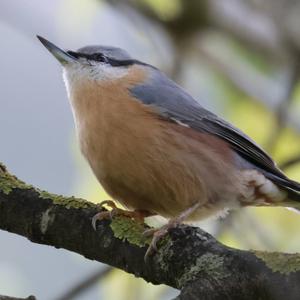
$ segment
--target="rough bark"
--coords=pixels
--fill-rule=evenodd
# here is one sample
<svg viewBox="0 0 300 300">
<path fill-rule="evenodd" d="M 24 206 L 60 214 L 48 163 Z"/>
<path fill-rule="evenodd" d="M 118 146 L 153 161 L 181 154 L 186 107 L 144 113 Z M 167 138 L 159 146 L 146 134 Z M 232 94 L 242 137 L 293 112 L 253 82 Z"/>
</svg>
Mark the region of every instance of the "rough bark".
<svg viewBox="0 0 300 300">
<path fill-rule="evenodd" d="M 0 228 L 26 237 L 33 242 L 66 249 L 80 254 L 90 259 L 114 266 L 154 284 L 165 284 L 182 290 L 181 295 L 176 299 L 223 299 L 267 299 L 274 300 L 285 299 L 294 300 L 299 299 L 300 291 L 300 255 L 296 254 L 273 253 L 253 251 L 243 251 L 227 247 L 199 228 L 182 225 L 170 231 L 168 236 L 160 243 L 158 252 L 145 263 L 144 257 L 149 241 L 141 235 L 146 226 L 138 224 L 127 218 L 118 217 L 111 221 L 100 221 L 95 232 L 91 225 L 91 218 L 100 209 L 96 205 L 85 200 L 54 195 L 40 190 L 27 185 L 8 173 L 4 167 L 0 164 Z"/>
</svg>

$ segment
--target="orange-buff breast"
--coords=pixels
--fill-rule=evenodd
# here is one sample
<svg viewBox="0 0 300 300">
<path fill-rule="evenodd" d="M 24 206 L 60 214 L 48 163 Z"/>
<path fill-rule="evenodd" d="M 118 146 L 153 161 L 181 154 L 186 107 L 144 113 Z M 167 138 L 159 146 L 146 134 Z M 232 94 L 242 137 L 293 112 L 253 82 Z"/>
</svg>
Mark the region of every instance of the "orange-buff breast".
<svg viewBox="0 0 300 300">
<path fill-rule="evenodd" d="M 244 186 L 239 172 L 233 165 L 233 153 L 226 142 L 211 136 L 163 119 L 159 115 L 153 107 L 145 105 L 133 98 L 129 91 L 130 87 L 147 78 L 139 66 L 135 66 L 123 77 L 112 82 L 106 81 L 99 82 L 86 80 L 72 88 L 70 96 L 75 118 L 81 149 L 90 164 L 93 171 L 104 188 L 114 199 L 129 208 L 146 210 L 167 217 L 174 217 L 198 201 L 203 204 L 200 209 L 190 216 L 190 220 L 201 219 L 211 215 L 226 207 L 234 207 L 238 205 L 238 199 L 243 192 Z"/>
</svg>

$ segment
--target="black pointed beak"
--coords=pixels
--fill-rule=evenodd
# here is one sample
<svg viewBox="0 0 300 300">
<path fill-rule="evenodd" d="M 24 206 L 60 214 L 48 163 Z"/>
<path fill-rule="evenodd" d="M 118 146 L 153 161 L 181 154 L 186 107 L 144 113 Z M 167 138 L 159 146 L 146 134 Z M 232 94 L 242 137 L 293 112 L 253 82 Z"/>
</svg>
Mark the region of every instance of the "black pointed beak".
<svg viewBox="0 0 300 300">
<path fill-rule="evenodd" d="M 62 65 L 66 65 L 67 64 L 76 62 L 77 60 L 76 58 L 67 52 L 61 49 L 49 41 L 42 37 L 38 35 L 37 36 L 37 37 L 39 40 L 47 49 Z"/>
</svg>

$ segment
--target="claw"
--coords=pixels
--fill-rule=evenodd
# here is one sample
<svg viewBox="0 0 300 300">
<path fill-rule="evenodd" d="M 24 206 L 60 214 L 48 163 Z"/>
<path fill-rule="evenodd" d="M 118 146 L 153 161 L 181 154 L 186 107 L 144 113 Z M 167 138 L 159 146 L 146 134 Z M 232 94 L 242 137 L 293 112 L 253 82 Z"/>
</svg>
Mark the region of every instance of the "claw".
<svg viewBox="0 0 300 300">
<path fill-rule="evenodd" d="M 144 257 L 145 262 L 147 262 L 150 256 L 151 256 L 156 252 L 158 251 L 157 247 L 157 243 L 165 236 L 168 234 L 169 229 L 174 228 L 181 223 L 192 213 L 202 205 L 198 202 L 184 211 L 178 216 L 176 218 L 170 219 L 168 223 L 162 226 L 161 228 L 155 229 L 152 228 L 145 231 L 144 231 L 143 235 L 147 237 L 153 235 L 153 237 Z"/>
<path fill-rule="evenodd" d="M 105 200 L 99 203 L 99 207 L 101 207 L 101 208 L 105 205 L 106 205 L 113 209 L 110 211 L 102 211 L 93 216 L 92 221 L 92 226 L 96 231 L 96 225 L 98 220 L 103 220 L 105 219 L 112 220 L 113 216 L 113 211 L 117 209 L 117 207 L 115 203 L 113 201 L 109 200 Z"/>
<path fill-rule="evenodd" d="M 93 216 L 92 221 L 92 226 L 96 232 L 96 225 L 98 220 L 110 219 L 111 220 L 112 218 L 111 211 L 103 211 L 101 212 L 100 212 Z"/>
<path fill-rule="evenodd" d="M 109 211 L 102 211 L 96 214 L 92 219 L 92 225 L 95 231 L 96 229 L 96 225 L 98 220 L 101 220 L 106 219 L 111 220 L 116 216 L 123 216 L 134 219 L 138 222 L 140 223 L 144 223 L 144 218 L 154 215 L 148 211 L 142 210 L 129 211 L 118 208 L 114 202 L 110 200 L 105 200 L 100 203 L 99 206 L 102 207 L 105 205 L 109 206 L 112 209 Z"/>
<path fill-rule="evenodd" d="M 152 229 L 154 228 L 145 231 L 143 234 L 144 236 L 148 236 L 153 235 L 152 241 L 151 242 L 145 254 L 144 259 L 146 263 L 151 255 L 152 256 L 155 252 L 159 251 L 158 250 L 157 243 L 164 237 L 168 234 L 168 230 L 171 228 L 175 227 L 176 225 L 168 223 L 168 224 L 165 225 L 158 229 Z"/>
<path fill-rule="evenodd" d="M 106 205 L 113 209 L 118 207 L 116 205 L 112 200 L 105 200 L 101 202 L 100 201 L 99 206 L 102 207 L 105 205 Z"/>
<path fill-rule="evenodd" d="M 96 224 L 98 219 L 98 215 L 97 213 L 94 217 L 93 215 L 92 222 L 92 226 L 95 231 L 96 231 Z"/>
<path fill-rule="evenodd" d="M 159 229 L 154 228 L 150 228 L 146 230 L 142 233 L 143 236 L 147 238 L 148 237 L 150 237 L 154 235 L 154 233 Z"/>
</svg>

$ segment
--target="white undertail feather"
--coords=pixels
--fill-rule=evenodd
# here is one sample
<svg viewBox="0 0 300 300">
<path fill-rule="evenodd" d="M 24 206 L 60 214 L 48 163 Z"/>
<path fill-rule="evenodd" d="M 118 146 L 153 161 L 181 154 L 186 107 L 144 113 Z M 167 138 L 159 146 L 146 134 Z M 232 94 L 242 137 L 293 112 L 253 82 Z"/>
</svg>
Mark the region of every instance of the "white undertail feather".
<svg viewBox="0 0 300 300">
<path fill-rule="evenodd" d="M 268 199 L 275 203 L 283 202 L 287 197 L 287 192 L 279 189 L 273 182 L 268 179 L 261 173 L 255 170 L 247 170 L 242 172 L 245 179 L 245 181 L 248 186 L 247 194 L 244 201 L 249 203 L 254 202 L 259 205 L 270 204 L 266 199 Z"/>
</svg>

